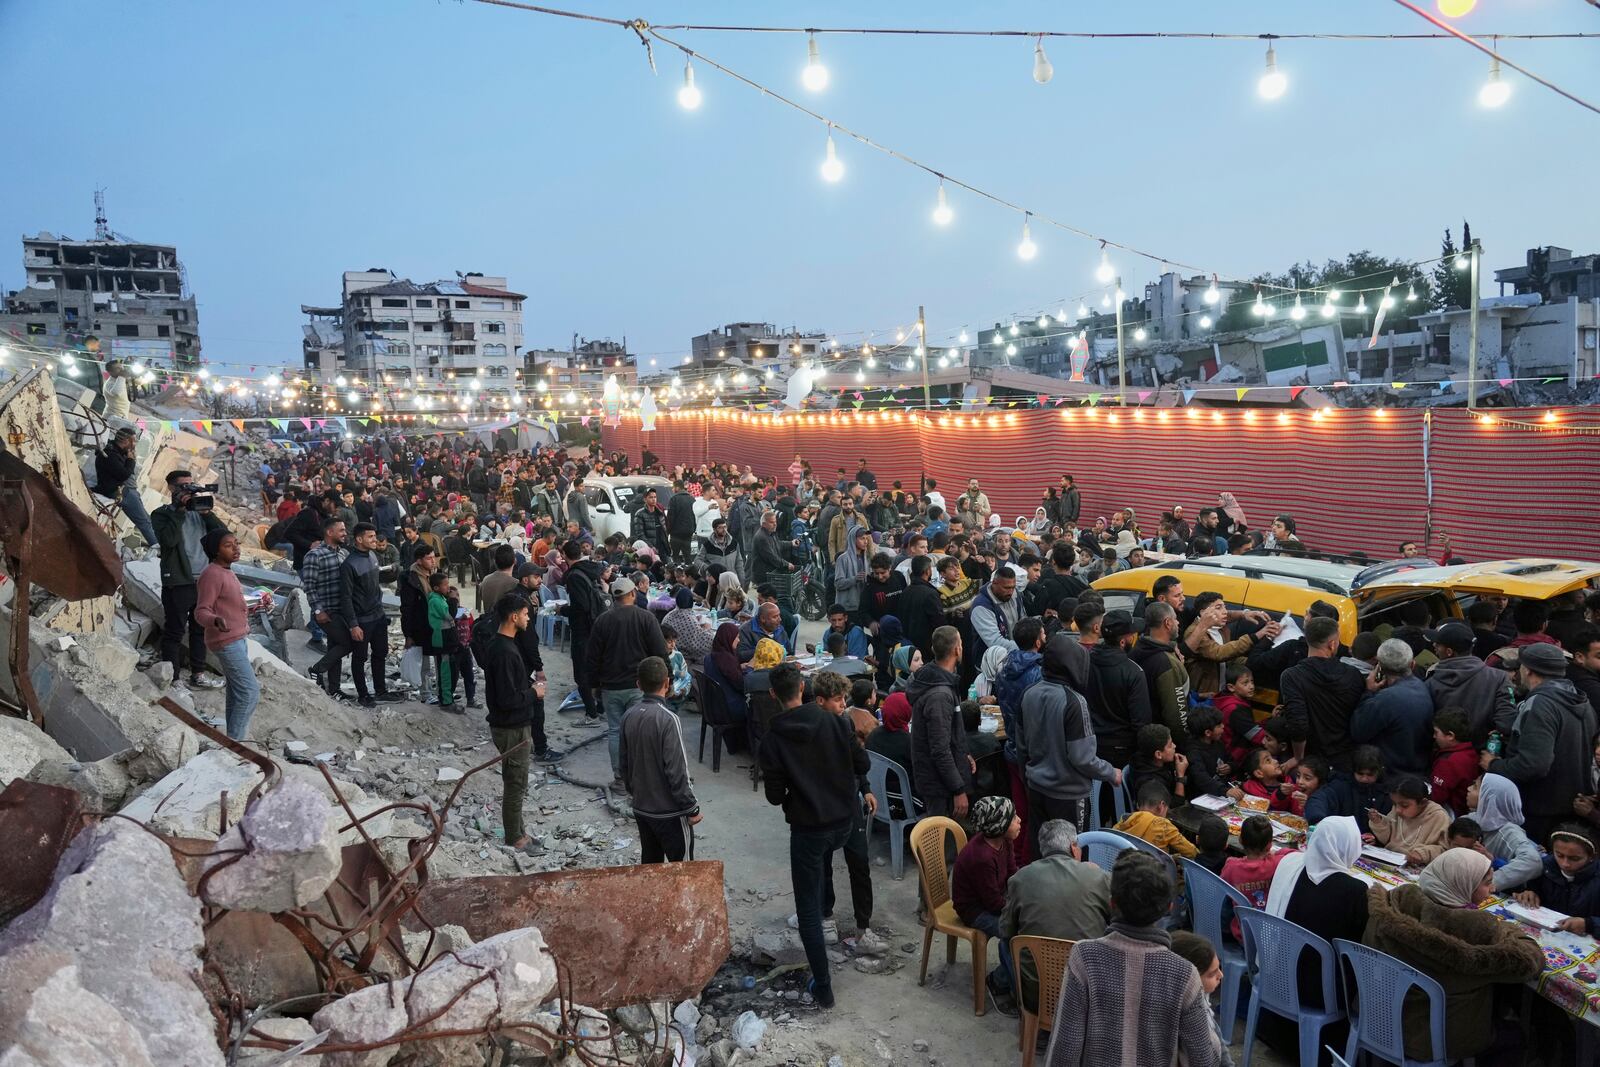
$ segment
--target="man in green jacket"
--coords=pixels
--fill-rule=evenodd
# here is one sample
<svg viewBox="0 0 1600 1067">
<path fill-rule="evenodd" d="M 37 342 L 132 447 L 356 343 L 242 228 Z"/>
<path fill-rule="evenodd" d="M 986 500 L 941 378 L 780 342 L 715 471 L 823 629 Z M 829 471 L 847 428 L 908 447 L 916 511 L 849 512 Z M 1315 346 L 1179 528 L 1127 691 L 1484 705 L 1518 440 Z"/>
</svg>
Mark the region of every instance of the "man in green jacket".
<svg viewBox="0 0 1600 1067">
<path fill-rule="evenodd" d="M 163 612 L 161 631 L 162 658 L 173 665 L 173 687 L 182 688 L 180 652 L 184 630 L 187 626 L 191 684 L 203 688 L 221 688 L 225 683 L 219 678 L 202 674 L 206 662 L 205 629 L 193 616 L 197 600 L 197 576 L 210 563 L 201 544 L 206 533 L 225 527 L 212 511 L 195 507 L 210 496 L 197 493 L 190 471 L 179 470 L 169 473 L 165 479 L 173 500 L 152 512 L 151 519 L 159 546 Z"/>
<path fill-rule="evenodd" d="M 1153 601 L 1145 609 L 1146 627 L 1129 656 L 1145 672 L 1154 721 L 1167 726 L 1181 750 L 1185 742 L 1185 725 L 1189 688 L 1189 676 L 1176 648 L 1178 633 L 1178 617 L 1171 604 L 1164 601 Z"/>
</svg>

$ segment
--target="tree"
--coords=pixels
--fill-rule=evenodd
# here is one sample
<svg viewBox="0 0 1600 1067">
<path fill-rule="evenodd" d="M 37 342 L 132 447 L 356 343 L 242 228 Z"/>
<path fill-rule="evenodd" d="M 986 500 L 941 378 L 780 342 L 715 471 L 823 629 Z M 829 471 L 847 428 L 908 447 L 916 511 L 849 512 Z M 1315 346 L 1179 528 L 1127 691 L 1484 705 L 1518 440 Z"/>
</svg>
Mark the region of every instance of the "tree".
<svg viewBox="0 0 1600 1067">
<path fill-rule="evenodd" d="M 1451 231 L 1446 229 L 1441 248 L 1441 259 L 1433 271 L 1434 294 L 1431 307 L 1436 310 L 1451 308 L 1468 308 L 1471 301 L 1471 282 L 1469 270 L 1458 269 L 1458 264 L 1465 261 L 1460 258 L 1472 245 L 1470 226 L 1464 219 L 1462 245 L 1459 250 L 1453 241 Z"/>
<path fill-rule="evenodd" d="M 1310 262 L 1294 264 L 1283 274 L 1261 274 L 1250 280 L 1261 284 L 1263 299 L 1274 303 L 1280 316 L 1293 302 L 1294 297 L 1270 286 L 1299 291 L 1309 314 L 1306 325 L 1320 320 L 1320 308 L 1336 289 L 1339 295 L 1335 303 L 1348 311 L 1364 298 L 1370 313 L 1361 320 L 1344 314 L 1340 320 L 1348 336 L 1356 336 L 1370 329 L 1372 318 L 1377 313 L 1384 289 L 1398 280 L 1391 293 L 1395 300 L 1384 326 L 1402 333 L 1416 328 L 1410 318 L 1428 307 L 1431 288 L 1427 277 L 1412 264 L 1360 250 L 1318 266 Z M 1233 302 L 1217 327 L 1220 331 L 1243 330 L 1262 323 L 1254 313 L 1254 294 L 1247 294 Z M 1418 295 L 1414 301 L 1406 299 L 1412 290 Z"/>
</svg>

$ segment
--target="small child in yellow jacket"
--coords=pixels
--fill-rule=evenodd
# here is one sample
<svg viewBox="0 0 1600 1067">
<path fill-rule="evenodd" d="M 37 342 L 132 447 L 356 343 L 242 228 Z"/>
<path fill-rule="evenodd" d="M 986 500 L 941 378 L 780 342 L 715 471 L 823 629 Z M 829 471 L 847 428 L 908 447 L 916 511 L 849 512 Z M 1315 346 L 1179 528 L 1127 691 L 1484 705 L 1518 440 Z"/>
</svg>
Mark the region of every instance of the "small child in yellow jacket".
<svg viewBox="0 0 1600 1067">
<path fill-rule="evenodd" d="M 1418 777 L 1409 775 L 1399 779 L 1391 789 L 1392 810 L 1387 815 L 1368 808 L 1367 815 L 1371 838 L 1384 847 L 1405 854 L 1409 863 L 1418 866 L 1426 865 L 1448 848 L 1448 830 L 1451 818 L 1443 807 L 1429 799 L 1429 787 Z"/>
<path fill-rule="evenodd" d="M 1199 851 L 1167 817 L 1171 796 L 1161 781 L 1148 780 L 1141 784 L 1136 799 L 1138 809 L 1116 824 L 1115 830 L 1134 836 L 1164 849 L 1173 855 L 1195 858 Z"/>
</svg>

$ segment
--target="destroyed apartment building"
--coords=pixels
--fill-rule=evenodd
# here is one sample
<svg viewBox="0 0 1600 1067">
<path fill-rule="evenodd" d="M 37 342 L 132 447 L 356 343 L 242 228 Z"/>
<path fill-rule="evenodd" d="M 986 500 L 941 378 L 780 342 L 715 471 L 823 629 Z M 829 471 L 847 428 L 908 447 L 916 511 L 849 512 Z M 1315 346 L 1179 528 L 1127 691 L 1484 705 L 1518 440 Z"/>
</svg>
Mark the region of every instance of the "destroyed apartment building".
<svg viewBox="0 0 1600 1067">
<path fill-rule="evenodd" d="M 120 511 L 92 493 L 83 473 L 115 428 L 90 410 L 91 392 L 32 369 L 0 382 L 0 626 L 6 665 L 0 675 L 0 1060 L 7 1067 L 157 1067 L 303 1063 L 334 1067 L 398 1064 L 729 1064 L 752 1056 L 768 1026 L 755 1010 L 715 1018 L 701 998 L 730 957 L 729 903 L 720 861 L 613 867 L 606 860 L 633 822 L 576 787 L 541 802 L 547 850 L 532 857 L 497 843 L 483 816 L 496 776 L 494 746 L 465 737 L 463 720 L 387 708 L 375 715 L 331 700 L 285 661 L 283 631 L 305 623 L 306 601 L 293 572 L 248 534 L 241 578 L 274 591 L 274 611 L 247 640 L 263 692 L 247 744 L 220 731 L 221 694 L 170 687 L 172 668 L 153 654 L 162 583 L 157 562 Z M 166 473 L 181 467 L 205 482 L 214 442 L 152 417 L 140 430 L 136 479 L 148 506 L 159 506 Z M 217 510 L 233 530 L 248 531 L 254 518 L 218 499 Z"/>
</svg>

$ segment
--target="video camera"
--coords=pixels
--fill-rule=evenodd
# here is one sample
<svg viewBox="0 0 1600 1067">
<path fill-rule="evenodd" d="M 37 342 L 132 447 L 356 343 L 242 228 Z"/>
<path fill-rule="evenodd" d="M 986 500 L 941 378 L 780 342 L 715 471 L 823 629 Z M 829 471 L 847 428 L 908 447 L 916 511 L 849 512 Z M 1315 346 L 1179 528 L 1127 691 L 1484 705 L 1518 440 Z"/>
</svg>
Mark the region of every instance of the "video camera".
<svg viewBox="0 0 1600 1067">
<path fill-rule="evenodd" d="M 191 511 L 205 513 L 214 510 L 215 493 L 218 488 L 217 483 L 203 484 L 190 482 L 177 487 L 176 503 L 181 507 Z"/>
</svg>

